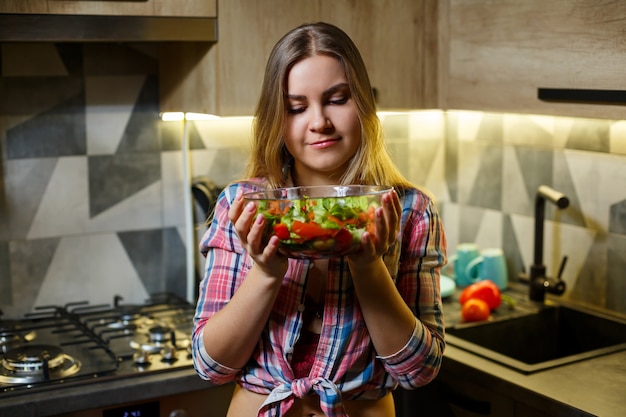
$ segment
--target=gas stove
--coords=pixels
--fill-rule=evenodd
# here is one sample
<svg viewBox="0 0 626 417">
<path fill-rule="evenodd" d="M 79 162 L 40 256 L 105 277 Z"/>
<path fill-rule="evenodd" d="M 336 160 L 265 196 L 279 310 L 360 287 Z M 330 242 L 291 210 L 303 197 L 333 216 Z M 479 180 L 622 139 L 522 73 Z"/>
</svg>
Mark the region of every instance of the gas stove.
<svg viewBox="0 0 626 417">
<path fill-rule="evenodd" d="M 153 294 L 143 305 L 124 304 L 122 297 L 116 296 L 111 304 L 93 305 L 88 302 L 77 302 L 59 306 L 46 306 L 37 308 L 35 312 L 16 320 L 0 320 L 0 398 L 42 390 L 157 372 L 192 367 L 190 339 L 193 325 L 194 307 L 185 300 L 168 293 Z"/>
</svg>

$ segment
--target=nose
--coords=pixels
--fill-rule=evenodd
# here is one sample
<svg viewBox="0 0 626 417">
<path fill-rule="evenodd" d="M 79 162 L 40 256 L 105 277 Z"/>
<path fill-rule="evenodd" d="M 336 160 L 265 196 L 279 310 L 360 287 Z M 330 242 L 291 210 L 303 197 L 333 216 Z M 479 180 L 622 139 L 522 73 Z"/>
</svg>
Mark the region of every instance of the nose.
<svg viewBox="0 0 626 417">
<path fill-rule="evenodd" d="M 323 108 L 318 108 L 312 112 L 312 117 L 310 125 L 312 131 L 324 131 L 331 127 L 332 124 L 328 116 L 324 112 Z"/>
</svg>

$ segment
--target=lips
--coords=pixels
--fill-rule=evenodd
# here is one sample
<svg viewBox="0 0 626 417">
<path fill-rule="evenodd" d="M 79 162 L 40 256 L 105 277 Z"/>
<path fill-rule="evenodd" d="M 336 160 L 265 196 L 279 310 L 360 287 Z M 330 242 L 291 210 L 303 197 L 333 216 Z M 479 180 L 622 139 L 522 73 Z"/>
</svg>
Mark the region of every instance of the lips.
<svg viewBox="0 0 626 417">
<path fill-rule="evenodd" d="M 338 142 L 341 138 L 327 138 L 319 140 L 317 140 L 309 145 L 317 149 L 323 149 L 331 146 Z"/>
</svg>

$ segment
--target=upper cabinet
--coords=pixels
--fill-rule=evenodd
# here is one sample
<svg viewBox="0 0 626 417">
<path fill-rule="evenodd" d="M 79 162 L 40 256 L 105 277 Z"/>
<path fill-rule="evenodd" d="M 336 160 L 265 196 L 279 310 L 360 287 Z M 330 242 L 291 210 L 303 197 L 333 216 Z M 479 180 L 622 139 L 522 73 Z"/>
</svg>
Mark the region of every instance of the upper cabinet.
<svg viewBox="0 0 626 417">
<path fill-rule="evenodd" d="M 507 2 L 499 0 L 445 0 L 443 7 L 448 8 L 440 32 L 442 45 L 447 45 L 448 51 L 439 55 L 442 71 L 440 81 L 442 86 L 440 102 L 442 108 L 547 114 L 622 119 L 626 117 L 626 105 L 578 104 L 540 101 L 537 97 L 538 88 L 626 90 L 626 2 L 617 1 L 599 2 L 594 0 L 560 1 L 531 0 Z"/>
<path fill-rule="evenodd" d="M 94 0 L 1 0 L 0 5 L 0 13 L 56 14 L 87 15 L 150 16 L 164 16 L 215 17 L 217 12 L 217 0 L 129 0 L 125 1 L 115 0 L 102 1 Z"/>
<path fill-rule="evenodd" d="M 268 56 L 275 43 L 289 30 L 303 23 L 324 21 L 338 25 L 352 37 L 361 52 L 369 72 L 372 85 L 377 89 L 380 109 L 415 108 L 435 105 L 438 96 L 437 84 L 424 81 L 436 73 L 437 60 L 425 58 L 437 45 L 437 3 L 425 0 L 397 0 L 391 1 L 369 0 L 356 2 L 352 0 L 315 0 L 303 2 L 288 0 L 267 0 L 262 2 L 242 0 L 220 0 L 219 5 L 219 36 L 216 45 L 163 45 L 161 51 L 161 87 L 163 111 L 197 111 L 215 113 L 224 116 L 253 114 L 258 99 Z"/>
<path fill-rule="evenodd" d="M 319 1 L 295 2 L 291 0 L 267 0 L 263 1 L 231 0 L 219 0 L 219 30 L 218 41 L 210 51 L 215 60 L 215 83 L 216 105 L 215 113 L 222 116 L 245 115 L 253 114 L 260 92 L 266 62 L 273 46 L 289 29 L 303 22 L 318 20 L 319 12 Z"/>
<path fill-rule="evenodd" d="M 436 53 L 438 45 L 437 31 L 438 25 L 438 2 L 425 0 L 368 1 L 362 2 L 345 0 L 341 1 L 320 1 L 320 19 L 337 25 L 349 34 L 358 47 L 366 64 L 372 85 L 377 91 L 378 105 L 379 109 L 412 109 L 436 106 L 437 84 L 430 81 L 437 77 L 437 66 Z"/>
</svg>

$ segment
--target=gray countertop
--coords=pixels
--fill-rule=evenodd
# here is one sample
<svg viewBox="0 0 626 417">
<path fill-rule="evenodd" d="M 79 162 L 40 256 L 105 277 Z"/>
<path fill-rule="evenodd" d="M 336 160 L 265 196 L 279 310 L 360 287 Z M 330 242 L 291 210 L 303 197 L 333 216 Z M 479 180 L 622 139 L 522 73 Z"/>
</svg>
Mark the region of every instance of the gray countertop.
<svg viewBox="0 0 626 417">
<path fill-rule="evenodd" d="M 607 417 L 623 417 L 626 413 L 626 352 L 616 353 L 528 375 L 522 374 L 452 346 L 448 346 L 445 355 L 446 364 L 464 371 L 475 372 L 475 376 L 503 394 L 530 402 L 539 409 L 549 409 L 551 402 L 558 402 L 596 416 Z M 211 384 L 200 379 L 192 368 L 159 374 L 145 375 L 138 377 L 37 392 L 0 399 L 0 415 L 10 417 L 41 417 L 93 408 L 113 406 L 127 402 L 144 400 L 209 388 Z"/>
<path fill-rule="evenodd" d="M 447 346 L 445 357 L 448 364 L 465 372 L 475 372 L 476 377 L 482 379 L 500 393 L 527 402 L 539 409 L 545 409 L 554 401 L 595 416 L 610 417 L 623 417 L 626 413 L 626 352 L 615 353 L 542 371 L 528 375 L 523 374 L 453 346 Z M 537 394 L 531 397 L 527 394 Z"/>
<path fill-rule="evenodd" d="M 6 397 L 0 395 L 0 416 L 7 417 L 43 417 L 95 408 L 108 407 L 130 402 L 135 402 L 211 388 L 212 384 L 200 379 L 192 368 L 187 368 L 167 372 L 146 374 L 123 378 L 116 378 L 99 382 L 89 382 L 81 384 L 65 386 L 47 390 L 27 390 L 23 393 Z"/>
<path fill-rule="evenodd" d="M 526 375 L 456 347 L 448 344 L 445 352 L 444 365 L 482 382 L 491 389 L 509 397 L 527 402 L 540 409 L 550 409 L 551 404 L 560 403 L 589 414 L 604 417 L 621 417 L 626 415 L 626 351 L 619 352 Z M 192 368 L 186 368 L 168 372 L 140 375 L 58 388 L 45 391 L 33 391 L 22 394 L 5 396 L 0 393 L 0 415 L 10 417 L 42 417 L 92 408 L 108 407 L 127 402 L 146 400 L 172 395 L 211 388 L 211 384 L 200 379 Z M 449 299 L 444 306 L 448 321 L 455 319 L 455 307 Z"/>
<path fill-rule="evenodd" d="M 514 399 L 523 401 L 540 409 L 548 409 L 556 402 L 591 415 L 606 417 L 622 417 L 626 415 L 626 350 L 544 370 L 529 374 L 521 373 L 483 357 L 464 350 L 448 343 L 445 352 L 444 365 L 464 374 L 471 375 L 475 380 L 482 381 L 490 388 Z M 457 302 L 458 292 L 443 303 L 447 326 L 452 325 L 460 319 L 460 309 Z M 548 302 L 564 303 L 557 298 L 549 297 Z"/>
</svg>

